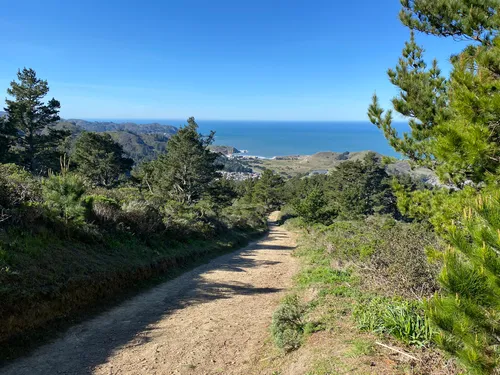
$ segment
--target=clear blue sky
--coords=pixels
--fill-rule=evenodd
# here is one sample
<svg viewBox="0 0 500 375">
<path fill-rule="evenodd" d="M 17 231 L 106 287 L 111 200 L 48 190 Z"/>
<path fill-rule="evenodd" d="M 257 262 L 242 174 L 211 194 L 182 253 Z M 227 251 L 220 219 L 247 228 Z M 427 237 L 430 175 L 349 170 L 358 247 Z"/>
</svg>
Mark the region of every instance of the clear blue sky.
<svg viewBox="0 0 500 375">
<path fill-rule="evenodd" d="M 386 69 L 395 65 L 409 33 L 400 23 L 397 16 L 400 6 L 398 0 L 353 0 L 349 1 L 325 0 L 170 0 L 142 1 L 90 0 L 82 1 L 26 0 L 4 2 L 0 16 L 0 90 L 5 90 L 19 68 L 26 66 L 35 69 L 40 77 L 49 80 L 52 95 L 62 102 L 61 115 L 68 118 L 186 118 L 191 115 L 199 119 L 333 120 L 365 120 L 367 107 L 375 89 L 386 104 L 395 92 L 385 76 Z M 437 57 L 446 70 L 448 56 L 462 47 L 456 42 L 419 35 L 418 40 L 425 45 L 429 59 Z"/>
</svg>

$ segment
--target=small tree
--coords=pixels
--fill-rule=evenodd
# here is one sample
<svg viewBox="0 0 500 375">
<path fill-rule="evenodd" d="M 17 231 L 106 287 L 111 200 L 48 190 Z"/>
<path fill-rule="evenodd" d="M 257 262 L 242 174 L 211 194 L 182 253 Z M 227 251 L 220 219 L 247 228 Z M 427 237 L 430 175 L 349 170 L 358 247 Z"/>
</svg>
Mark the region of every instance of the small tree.
<svg viewBox="0 0 500 375">
<path fill-rule="evenodd" d="M 69 135 L 67 131 L 57 130 L 52 127 L 59 118 L 60 103 L 54 99 L 49 100 L 46 105 L 42 99 L 48 94 L 49 90 L 47 81 L 39 79 L 34 70 L 25 68 L 17 73 L 18 82 L 12 81 L 7 92 L 14 100 L 6 99 L 6 106 L 7 118 L 2 128 L 6 129 L 9 134 L 15 130 L 16 140 L 14 144 L 19 163 L 24 166 L 33 173 L 45 173 L 49 169 L 54 169 L 58 167 L 57 163 L 61 153 L 59 149 L 65 138 Z"/>
<path fill-rule="evenodd" d="M 328 225 L 336 216 L 336 212 L 328 208 L 328 203 L 322 191 L 316 188 L 307 194 L 305 198 L 295 200 L 292 205 L 297 214 L 308 223 L 316 223 L 320 222 Z"/>
<path fill-rule="evenodd" d="M 253 199 L 255 203 L 261 203 L 269 210 L 276 209 L 280 207 L 283 202 L 283 197 L 282 190 L 284 183 L 283 178 L 276 174 L 272 171 L 266 168 L 260 177 L 253 187 Z"/>
<path fill-rule="evenodd" d="M 198 126 L 192 116 L 186 126 L 180 128 L 178 132 L 170 138 L 167 144 L 167 153 L 162 155 L 148 166 L 144 168 L 145 173 L 144 177 L 155 193 L 168 197 L 178 202 L 189 204 L 197 203 L 204 195 L 209 193 L 211 183 L 220 176 L 221 166 L 215 163 L 218 156 L 207 148 L 214 140 L 214 131 L 206 137 L 198 133 Z"/>
<path fill-rule="evenodd" d="M 62 219 L 67 224 L 71 222 L 79 223 L 84 221 L 85 209 L 82 199 L 86 191 L 84 183 L 81 177 L 68 171 L 68 163 L 61 160 L 61 174 L 56 174 L 49 172 L 49 176 L 43 180 L 42 189 L 44 203 L 57 218 Z"/>
<path fill-rule="evenodd" d="M 356 217 L 360 215 L 387 214 L 394 214 L 396 211 L 396 202 L 389 184 L 388 183 L 388 176 L 384 168 L 376 158 L 374 153 L 370 153 L 361 161 L 347 161 L 340 164 L 335 171 L 331 172 L 328 181 L 331 198 L 336 204 L 341 215 L 345 217 Z"/>
<path fill-rule="evenodd" d="M 473 374 L 490 374 L 499 363 L 500 357 L 497 349 L 500 344 L 500 255 L 500 202 L 498 196 L 479 196 L 470 206 L 465 208 L 460 222 L 455 222 L 448 230 L 445 236 L 451 246 L 443 253 L 438 252 L 434 254 L 442 259 L 444 265 L 440 277 L 442 291 L 429 301 L 427 312 L 440 329 L 437 339 L 441 346 L 459 358 Z"/>
<path fill-rule="evenodd" d="M 119 178 L 130 171 L 133 164 L 133 160 L 123 156 L 123 150 L 122 146 L 113 140 L 109 134 L 101 134 L 90 132 L 85 132 L 80 135 L 76 142 L 72 156 L 72 160 L 76 163 L 78 172 L 96 186 L 100 186 L 108 188 L 114 186 L 119 180 Z"/>
</svg>

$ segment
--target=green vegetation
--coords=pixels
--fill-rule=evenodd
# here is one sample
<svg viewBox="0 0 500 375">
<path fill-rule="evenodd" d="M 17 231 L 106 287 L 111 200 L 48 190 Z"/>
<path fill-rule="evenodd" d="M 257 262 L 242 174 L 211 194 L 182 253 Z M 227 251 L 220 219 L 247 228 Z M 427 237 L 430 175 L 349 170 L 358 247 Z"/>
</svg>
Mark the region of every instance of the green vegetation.
<svg viewBox="0 0 500 375">
<path fill-rule="evenodd" d="M 378 297 L 359 302 L 353 312 L 353 316 L 359 329 L 364 330 L 391 335 L 408 345 L 414 345 L 420 347 L 429 346 L 431 342 L 433 333 L 430 322 L 424 315 L 422 304 L 415 301 L 409 301 L 397 299 L 391 299 Z"/>
<path fill-rule="evenodd" d="M 76 163 L 78 173 L 88 179 L 94 186 L 110 187 L 115 186 L 121 176 L 129 172 L 133 163 L 132 159 L 127 158 L 123 156 L 124 152 L 122 146 L 114 141 L 109 134 L 103 134 L 84 132 L 77 139 L 72 156 L 73 163 Z"/>
<path fill-rule="evenodd" d="M 3 125 L 0 129 L 4 145 L 7 152 L 2 161 L 15 161 L 33 173 L 41 174 L 46 173 L 48 169 L 56 169 L 59 158 L 62 154 L 61 149 L 62 143 L 69 134 L 65 131 L 55 129 L 53 125 L 58 119 L 60 104 L 56 99 L 51 99 L 46 104 L 42 101 L 49 91 L 48 82 L 38 78 L 34 70 L 25 68 L 17 73 L 18 81 L 12 81 L 7 92 L 14 100 L 6 99 L 6 118 L 2 118 Z"/>
<path fill-rule="evenodd" d="M 158 157 L 131 171 L 133 161 L 127 157 L 123 147 L 113 139 L 112 133 L 67 130 L 58 121 L 59 102 L 52 100 L 46 106 L 41 100 L 48 92 L 48 82 L 39 79 L 33 70 L 25 69 L 18 74 L 19 83 L 13 82 L 9 93 L 15 99 L 7 101 L 7 118 L 2 117 L 0 140 L 10 146 L 1 156 L 0 175 L 0 307 L 0 342 L 5 343 L 17 337 L 23 337 L 55 320 L 69 317 L 104 299 L 122 293 L 138 283 L 244 244 L 251 238 L 264 232 L 267 226 L 266 219 L 275 191 L 273 178 L 246 185 L 241 183 L 224 179 L 219 172 L 223 166 L 217 161 L 221 156 L 208 150 L 215 133 L 206 136 L 200 135 L 194 118 L 168 138 L 168 153 L 160 151 Z"/>
<path fill-rule="evenodd" d="M 272 335 L 275 342 L 278 347 L 286 352 L 296 349 L 301 345 L 303 337 L 305 324 L 303 320 L 305 311 L 305 307 L 301 305 L 297 296 L 291 295 L 284 298 L 277 310 L 274 312 L 272 321 L 271 330 Z"/>
<path fill-rule="evenodd" d="M 498 32 L 500 25 L 499 4 L 497 0 L 476 1 L 468 0 L 450 1 L 404 0 L 400 19 L 410 29 L 441 37 L 451 37 L 471 42 L 451 59 L 453 67 L 449 77 L 443 77 L 435 61 L 428 69 L 423 56 L 423 48 L 417 45 L 412 35 L 395 70 L 389 70 L 389 79 L 401 92 L 393 101 L 394 110 L 410 118 L 410 132 L 401 138 L 392 126 L 392 111 L 384 112 L 375 96 L 369 110 L 370 120 L 381 129 L 393 147 L 420 165 L 425 165 L 435 170 L 442 181 L 453 186 L 449 191 L 410 192 L 401 188 L 398 193 L 399 206 L 412 218 L 431 223 L 447 244 L 444 250 L 431 250 L 431 256 L 441 262 L 442 270 L 439 277 L 440 289 L 427 303 L 427 313 L 438 331 L 437 340 L 440 346 L 459 359 L 471 374 L 492 374 L 498 366 L 500 359 L 498 348 L 499 276 L 498 229 L 500 225 L 498 190 L 499 157 L 500 153 L 498 119 L 500 112 L 500 99 L 497 90 L 500 80 L 500 39 Z"/>
</svg>

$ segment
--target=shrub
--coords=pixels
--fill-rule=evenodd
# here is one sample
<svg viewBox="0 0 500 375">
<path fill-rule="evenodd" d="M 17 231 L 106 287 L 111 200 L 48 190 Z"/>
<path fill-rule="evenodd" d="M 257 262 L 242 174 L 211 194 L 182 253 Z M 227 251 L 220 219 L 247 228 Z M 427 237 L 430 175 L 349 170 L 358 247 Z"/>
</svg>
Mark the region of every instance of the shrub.
<svg viewBox="0 0 500 375">
<path fill-rule="evenodd" d="M 126 203 L 122 205 L 121 220 L 129 226 L 134 232 L 145 235 L 160 232 L 165 228 L 162 221 L 162 217 L 157 209 L 148 202 L 146 201 L 139 201 L 135 200 Z"/>
<path fill-rule="evenodd" d="M 28 172 L 21 167 L 11 164 L 0 164 L 0 223 L 4 224 L 8 223 L 22 225 L 26 225 L 34 221 L 41 215 L 41 211 L 38 206 L 41 201 L 41 187 L 39 182 Z"/>
<path fill-rule="evenodd" d="M 51 173 L 48 177 L 43 180 L 42 187 L 44 202 L 50 213 L 58 219 L 62 219 L 67 225 L 69 222 L 80 223 L 84 221 L 86 210 L 82 199 L 86 190 L 82 178 L 77 175 L 67 173 L 56 175 Z"/>
<path fill-rule="evenodd" d="M 171 235 L 181 238 L 189 237 L 207 239 L 211 238 L 216 234 L 217 222 L 215 213 L 203 202 L 199 202 L 194 205 L 190 205 L 173 200 L 166 203 L 162 210 L 163 216 L 163 221 L 167 229 Z"/>
<path fill-rule="evenodd" d="M 223 210 L 222 215 L 222 219 L 229 228 L 245 231 L 251 231 L 262 230 L 267 227 L 266 220 L 266 212 L 263 206 L 238 202 Z"/>
<path fill-rule="evenodd" d="M 377 333 L 390 335 L 409 345 L 413 345 L 421 347 L 429 345 L 431 342 L 433 334 L 429 319 L 424 315 L 422 306 L 420 302 L 397 299 L 391 299 L 380 297 L 376 297 L 358 303 L 353 312 L 353 315 L 359 329 L 370 331 Z"/>
<path fill-rule="evenodd" d="M 305 312 L 305 307 L 300 302 L 296 295 L 291 295 L 284 298 L 277 310 L 274 313 L 272 318 L 271 333 L 275 343 L 279 348 L 287 352 L 297 349 L 301 345 L 303 337 L 305 324 L 304 321 L 303 316 Z"/>
<path fill-rule="evenodd" d="M 309 237 L 316 248 L 324 248 L 332 259 L 353 262 L 359 265 L 366 277 L 365 282 L 372 282 L 374 287 L 390 290 L 392 293 L 410 297 L 418 296 L 428 296 L 437 290 L 437 276 L 439 265 L 429 263 L 427 259 L 426 248 L 439 245 L 434 233 L 421 224 L 398 222 L 389 217 L 377 217 L 373 216 L 361 221 L 338 221 L 328 227 L 316 228 Z"/>
<path fill-rule="evenodd" d="M 120 214 L 120 207 L 118 203 L 113 199 L 102 195 L 90 195 L 85 197 L 84 202 L 88 209 L 87 216 L 87 220 L 90 222 L 94 222 L 104 227 L 111 224 L 115 224 L 119 220 Z"/>
</svg>

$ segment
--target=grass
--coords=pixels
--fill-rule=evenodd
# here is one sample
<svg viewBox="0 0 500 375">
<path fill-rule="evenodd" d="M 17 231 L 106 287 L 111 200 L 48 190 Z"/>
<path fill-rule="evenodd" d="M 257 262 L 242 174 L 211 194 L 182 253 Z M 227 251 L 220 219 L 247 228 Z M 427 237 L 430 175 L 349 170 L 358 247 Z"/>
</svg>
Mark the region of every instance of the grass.
<svg viewBox="0 0 500 375">
<path fill-rule="evenodd" d="M 374 342 L 370 340 L 362 339 L 355 339 L 351 341 L 352 347 L 352 348 L 349 354 L 348 355 L 354 358 L 361 356 L 369 356 L 375 354 Z"/>
<path fill-rule="evenodd" d="M 188 243 L 168 242 L 153 238 L 143 241 L 131 235 L 114 236 L 99 243 L 86 243 L 81 240 L 65 240 L 51 234 L 48 229 L 39 233 L 11 233 L 0 237 L 0 297 L 2 301 L 0 308 L 0 337 L 1 341 L 0 361 L 11 359 L 43 341 L 75 321 L 120 301 L 147 287 L 177 275 L 187 268 L 207 261 L 216 256 L 247 244 L 250 239 L 260 236 L 262 232 L 246 233 L 232 231 L 211 240 L 195 240 Z"/>
<path fill-rule="evenodd" d="M 358 229 L 356 222 L 337 222 L 333 227 L 320 227 L 302 231 L 298 246 L 294 253 L 301 263 L 301 269 L 294 279 L 294 293 L 306 307 L 302 316 L 302 335 L 301 346 L 291 353 L 270 360 L 266 365 L 279 372 L 289 368 L 297 369 L 297 363 L 304 363 L 304 373 L 310 375 L 341 374 L 445 374 L 445 366 L 453 368 L 431 343 L 433 333 L 423 313 L 421 303 L 403 296 L 394 297 L 391 290 L 388 296 L 381 292 L 378 284 L 374 287 L 357 265 L 370 262 L 370 257 L 382 248 L 386 249 L 390 245 L 377 239 L 375 235 L 379 230 L 378 226 L 367 233 L 365 230 L 372 222 L 361 222 Z M 421 362 L 409 362 L 407 358 L 375 345 L 376 340 L 423 358 Z M 356 259 L 357 264 L 349 259 Z M 408 238 L 413 241 L 414 236 Z"/>
</svg>

